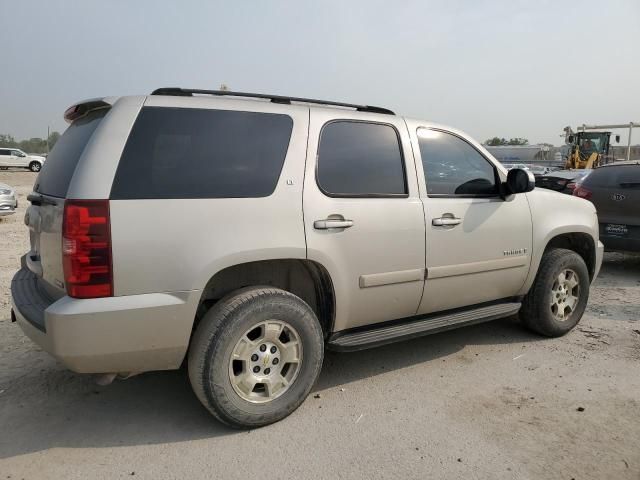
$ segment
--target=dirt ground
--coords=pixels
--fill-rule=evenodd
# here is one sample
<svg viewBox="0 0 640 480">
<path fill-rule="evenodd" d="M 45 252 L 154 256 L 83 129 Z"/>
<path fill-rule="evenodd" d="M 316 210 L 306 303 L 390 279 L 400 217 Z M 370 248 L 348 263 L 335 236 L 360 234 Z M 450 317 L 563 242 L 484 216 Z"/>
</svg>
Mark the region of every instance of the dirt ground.
<svg viewBox="0 0 640 480">
<path fill-rule="evenodd" d="M 22 172 L 0 172 L 0 181 L 18 188 L 20 211 L 0 221 L 0 479 L 63 478 L 258 478 L 330 479 L 334 478 L 605 479 L 640 479 L 640 255 L 607 253 L 602 271 L 593 288 L 588 310 L 578 328 L 561 339 L 545 339 L 526 332 L 511 318 L 357 353 L 343 354 L 328 353 L 318 386 L 298 411 L 280 423 L 258 430 L 240 432 L 225 428 L 208 415 L 195 398 L 183 371 L 146 374 L 98 388 L 89 377 L 71 373 L 31 343 L 10 320 L 9 283 L 29 240 L 23 221 L 26 199 L 36 175 Z"/>
</svg>

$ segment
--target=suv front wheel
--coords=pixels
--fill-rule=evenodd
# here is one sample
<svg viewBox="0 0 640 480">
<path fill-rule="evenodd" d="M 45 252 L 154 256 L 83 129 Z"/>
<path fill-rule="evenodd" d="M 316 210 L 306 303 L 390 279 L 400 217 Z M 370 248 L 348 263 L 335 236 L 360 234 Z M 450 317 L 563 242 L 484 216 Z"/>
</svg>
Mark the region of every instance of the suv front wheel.
<svg viewBox="0 0 640 480">
<path fill-rule="evenodd" d="M 219 420 L 233 427 L 246 428 L 263 426 L 277 421 L 289 415 L 305 400 L 318 376 L 323 362 L 324 346 L 322 329 L 312 309 L 300 298 L 281 289 L 252 287 L 237 291 L 220 300 L 205 315 L 196 330 L 190 346 L 188 361 L 189 377 L 195 393 L 204 406 Z"/>
<path fill-rule="evenodd" d="M 575 327 L 580 320 L 584 312 L 588 301 L 590 281 L 588 270 L 583 258 L 572 250 L 559 248 L 553 248 L 544 253 L 534 284 L 524 300 L 519 315 L 525 326 L 537 333 L 551 337 L 557 337 L 565 334 Z"/>
</svg>

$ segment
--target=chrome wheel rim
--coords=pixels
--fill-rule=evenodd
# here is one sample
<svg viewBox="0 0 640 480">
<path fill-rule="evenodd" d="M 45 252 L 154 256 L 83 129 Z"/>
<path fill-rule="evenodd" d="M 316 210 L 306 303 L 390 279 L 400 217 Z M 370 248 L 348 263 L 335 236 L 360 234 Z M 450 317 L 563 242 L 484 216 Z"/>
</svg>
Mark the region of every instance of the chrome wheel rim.
<svg viewBox="0 0 640 480">
<path fill-rule="evenodd" d="M 565 269 L 559 273 L 551 288 L 551 304 L 550 306 L 552 314 L 557 321 L 566 321 L 576 309 L 579 301 L 580 291 L 580 287 L 579 278 L 573 269 Z"/>
<path fill-rule="evenodd" d="M 297 378 L 302 362 L 303 355 L 302 344 L 298 333 L 289 323 L 278 320 L 268 320 L 254 326 L 243 334 L 233 348 L 229 364 L 229 378 L 234 391 L 243 399 L 252 403 L 264 403 L 269 402 L 285 393 L 291 386 Z"/>
</svg>

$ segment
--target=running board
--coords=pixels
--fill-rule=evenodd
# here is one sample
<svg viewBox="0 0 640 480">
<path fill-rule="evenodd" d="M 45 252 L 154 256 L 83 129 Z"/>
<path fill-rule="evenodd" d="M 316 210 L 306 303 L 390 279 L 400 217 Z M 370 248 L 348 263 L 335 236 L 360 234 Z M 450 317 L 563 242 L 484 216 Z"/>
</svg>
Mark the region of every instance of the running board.
<svg viewBox="0 0 640 480">
<path fill-rule="evenodd" d="M 385 344 L 435 333 L 467 325 L 471 325 L 513 315 L 520 311 L 521 302 L 509 302 L 489 305 L 451 312 L 437 314 L 397 321 L 380 326 L 375 325 L 366 329 L 359 328 L 355 331 L 338 332 L 329 339 L 328 346 L 331 350 L 342 351 L 353 351 L 365 349 Z"/>
</svg>

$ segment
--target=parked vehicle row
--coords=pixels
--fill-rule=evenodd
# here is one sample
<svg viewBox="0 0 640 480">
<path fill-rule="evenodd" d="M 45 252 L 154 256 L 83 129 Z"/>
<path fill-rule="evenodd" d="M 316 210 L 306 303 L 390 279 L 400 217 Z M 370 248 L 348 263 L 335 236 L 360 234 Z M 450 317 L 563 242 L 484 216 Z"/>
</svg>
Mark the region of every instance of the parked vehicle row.
<svg viewBox="0 0 640 480">
<path fill-rule="evenodd" d="M 152 370 L 177 369 L 187 358 L 190 381 L 199 400 L 216 418 L 235 427 L 255 427 L 278 421 L 294 411 L 310 392 L 320 372 L 325 348 L 351 351 L 517 314 L 527 328 L 546 336 L 562 336 L 580 321 L 588 301 L 590 285 L 599 272 L 603 252 L 594 205 L 578 198 L 535 188 L 533 173 L 518 168 L 508 171 L 478 143 L 458 129 L 401 117 L 384 108 L 287 97 L 199 90 L 161 89 L 148 96 L 95 99 L 76 104 L 64 114 L 70 125 L 53 149 L 36 182 L 25 218 L 32 244 L 12 282 L 12 315 L 27 336 L 74 371 L 104 374 L 105 379 Z"/>
</svg>

